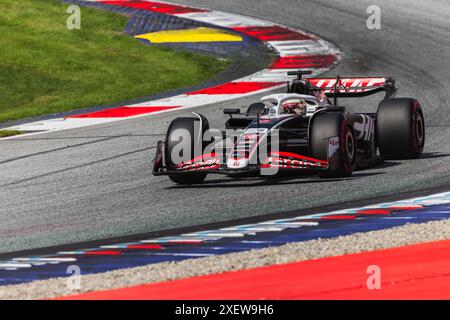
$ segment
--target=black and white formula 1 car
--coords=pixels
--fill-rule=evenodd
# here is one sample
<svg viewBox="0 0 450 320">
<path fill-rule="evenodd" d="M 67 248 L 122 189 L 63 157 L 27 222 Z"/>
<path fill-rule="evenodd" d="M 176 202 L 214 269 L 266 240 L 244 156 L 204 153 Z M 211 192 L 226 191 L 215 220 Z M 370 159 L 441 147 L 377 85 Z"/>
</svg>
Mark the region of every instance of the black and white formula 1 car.
<svg viewBox="0 0 450 320">
<path fill-rule="evenodd" d="M 394 79 L 390 77 L 361 77 L 311 78 L 301 79 L 308 71 L 291 71 L 288 75 L 297 75 L 297 78 L 287 85 L 287 93 L 269 95 L 249 106 L 246 113 L 241 113 L 239 109 L 225 109 L 224 113 L 230 116 L 225 125 L 225 130 L 210 130 L 208 120 L 201 114 L 193 113 L 194 117 L 180 117 L 173 120 L 168 128 L 165 141 L 158 142 L 153 171 L 154 175 L 166 175 L 174 182 L 180 184 L 190 184 L 201 183 L 208 174 L 224 174 L 232 176 L 258 175 L 263 176 L 277 174 L 281 172 L 300 172 L 317 173 L 320 177 L 329 178 L 349 177 L 355 169 L 368 168 L 376 163 L 378 159 L 405 159 L 419 157 L 423 150 L 425 139 L 424 117 L 419 101 L 409 98 L 394 98 L 397 91 Z M 350 113 L 337 103 L 338 97 L 351 98 L 368 96 L 383 91 L 385 96 L 378 106 L 376 113 Z"/>
</svg>

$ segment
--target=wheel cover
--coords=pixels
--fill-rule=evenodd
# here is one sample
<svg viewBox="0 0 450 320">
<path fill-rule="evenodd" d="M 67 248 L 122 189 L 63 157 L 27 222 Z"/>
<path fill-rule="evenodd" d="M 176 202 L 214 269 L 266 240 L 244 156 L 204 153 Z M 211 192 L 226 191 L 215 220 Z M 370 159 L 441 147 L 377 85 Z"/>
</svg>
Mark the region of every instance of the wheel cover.
<svg viewBox="0 0 450 320">
<path fill-rule="evenodd" d="M 418 111 L 416 118 L 416 133 L 417 143 L 418 147 L 421 147 L 423 145 L 424 137 L 424 125 L 422 116 Z"/>
<path fill-rule="evenodd" d="M 354 138 L 352 132 L 349 130 L 346 131 L 345 140 L 345 150 L 346 154 L 350 161 L 351 162 L 353 162 L 353 159 L 355 155 L 355 147 Z"/>
</svg>

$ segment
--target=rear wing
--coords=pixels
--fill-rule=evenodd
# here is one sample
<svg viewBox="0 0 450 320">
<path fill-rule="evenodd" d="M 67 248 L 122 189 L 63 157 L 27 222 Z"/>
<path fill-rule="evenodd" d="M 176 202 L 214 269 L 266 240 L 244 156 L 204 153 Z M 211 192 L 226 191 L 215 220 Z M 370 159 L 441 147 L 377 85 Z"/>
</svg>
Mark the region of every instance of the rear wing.
<svg viewBox="0 0 450 320">
<path fill-rule="evenodd" d="M 386 92 L 386 98 L 392 97 L 396 93 L 397 89 L 395 86 L 395 81 L 393 77 L 341 77 L 337 76 L 336 78 L 311 78 L 305 79 L 314 89 L 323 90 L 327 96 L 336 98 L 341 97 L 362 97 L 374 94 L 382 91 Z"/>
</svg>

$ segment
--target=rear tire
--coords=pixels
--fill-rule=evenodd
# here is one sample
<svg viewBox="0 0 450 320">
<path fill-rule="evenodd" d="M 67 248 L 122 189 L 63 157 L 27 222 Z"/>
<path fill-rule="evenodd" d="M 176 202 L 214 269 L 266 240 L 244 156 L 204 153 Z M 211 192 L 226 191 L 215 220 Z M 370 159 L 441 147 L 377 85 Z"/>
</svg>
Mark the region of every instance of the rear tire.
<svg viewBox="0 0 450 320">
<path fill-rule="evenodd" d="M 344 114 L 340 112 L 330 112 L 317 115 L 312 124 L 310 141 L 312 157 L 321 160 L 328 160 L 328 137 L 339 137 L 339 149 L 333 158 L 329 168 L 320 172 L 318 177 L 325 178 L 339 178 L 351 176 L 356 166 L 357 147 L 353 129 Z"/>
<path fill-rule="evenodd" d="M 386 159 L 410 159 L 419 157 L 423 151 L 425 140 L 425 129 L 423 113 L 420 105 L 417 100 L 408 98 L 396 98 L 392 99 L 383 100 L 378 107 L 376 129 L 377 133 L 377 143 L 381 156 Z"/>
<path fill-rule="evenodd" d="M 199 118 L 181 117 L 173 120 L 169 126 L 166 136 L 166 153 L 165 157 L 168 168 L 175 168 L 179 163 L 191 160 L 200 155 L 201 154 L 195 154 L 196 149 L 200 151 L 202 155 L 204 148 L 203 136 L 204 132 L 210 128 L 207 119 L 202 116 L 202 128 L 199 128 L 200 124 Z M 187 173 L 181 173 L 174 175 L 169 175 L 170 180 L 178 184 L 197 184 L 203 182 L 207 175 L 207 173 L 201 172 L 189 172 Z M 182 141 L 188 141 L 190 145 L 190 152 L 185 155 L 183 150 L 178 154 L 182 159 L 182 161 L 171 161 L 173 160 L 171 156 L 174 149 Z M 200 139 L 197 138 L 200 133 L 201 135 Z M 179 131 L 180 128 L 184 131 Z"/>
</svg>

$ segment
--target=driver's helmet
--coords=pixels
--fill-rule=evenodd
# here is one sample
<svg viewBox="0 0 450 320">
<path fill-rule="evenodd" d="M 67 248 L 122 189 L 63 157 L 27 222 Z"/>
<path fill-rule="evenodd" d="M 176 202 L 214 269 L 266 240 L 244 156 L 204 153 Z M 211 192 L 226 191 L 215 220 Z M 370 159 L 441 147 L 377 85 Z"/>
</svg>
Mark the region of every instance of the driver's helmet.
<svg viewBox="0 0 450 320">
<path fill-rule="evenodd" d="M 320 90 L 315 93 L 315 95 L 316 97 L 319 102 L 325 102 L 327 99 L 326 95 L 324 91 L 325 90 Z"/>
<path fill-rule="evenodd" d="M 301 114 L 305 112 L 306 110 L 306 103 L 304 99 L 291 99 L 282 103 L 281 108 L 282 106 L 282 112 L 286 114 Z"/>
</svg>

